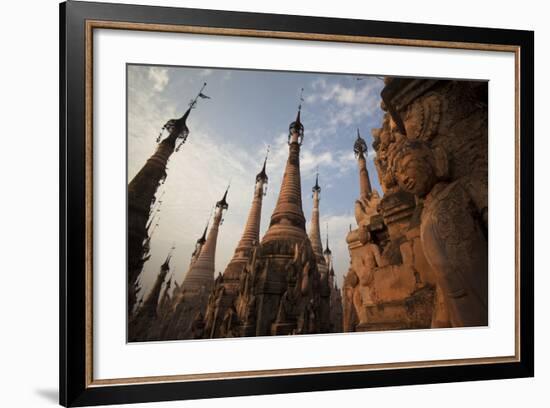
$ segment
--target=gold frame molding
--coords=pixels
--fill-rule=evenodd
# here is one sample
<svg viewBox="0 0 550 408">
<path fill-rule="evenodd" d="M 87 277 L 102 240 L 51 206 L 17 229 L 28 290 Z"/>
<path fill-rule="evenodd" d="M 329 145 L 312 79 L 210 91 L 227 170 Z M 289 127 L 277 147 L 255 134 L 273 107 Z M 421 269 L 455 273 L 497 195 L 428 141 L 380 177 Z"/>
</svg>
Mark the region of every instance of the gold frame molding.
<svg viewBox="0 0 550 408">
<path fill-rule="evenodd" d="M 403 368 L 436 367 L 455 365 L 509 363 L 521 361 L 520 350 L 520 190 L 520 46 L 476 43 L 433 41 L 360 36 L 338 35 L 222 28 L 121 22 L 115 21 L 87 20 L 85 40 L 86 54 L 86 80 L 85 93 L 86 97 L 85 172 L 86 221 L 85 230 L 85 266 L 86 308 L 85 387 L 89 387 L 208 380 L 216 380 L 242 378 L 342 372 L 380 370 Z M 93 372 L 93 33 L 93 29 L 112 29 L 138 31 L 179 33 L 226 36 L 284 39 L 404 46 L 504 52 L 514 52 L 515 64 L 515 241 L 516 245 L 515 262 L 515 354 L 511 356 L 405 362 L 317 367 L 229 372 L 106 379 L 93 379 Z"/>
</svg>

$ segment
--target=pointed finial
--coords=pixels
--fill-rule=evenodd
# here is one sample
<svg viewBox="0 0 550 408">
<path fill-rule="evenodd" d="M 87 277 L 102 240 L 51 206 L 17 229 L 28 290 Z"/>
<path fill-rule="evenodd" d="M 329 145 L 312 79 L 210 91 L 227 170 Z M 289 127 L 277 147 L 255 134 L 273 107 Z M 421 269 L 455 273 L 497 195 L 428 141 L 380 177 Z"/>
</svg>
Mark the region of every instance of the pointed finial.
<svg viewBox="0 0 550 408">
<path fill-rule="evenodd" d="M 206 236 L 209 224 L 210 218 L 211 217 L 209 217 L 206 224 L 204 229 L 203 232 L 202 236 L 197 240 L 197 243 L 202 244 L 204 244 L 206 241 Z"/>
<path fill-rule="evenodd" d="M 316 177 L 316 181 L 314 187 L 312 188 L 312 192 L 320 192 L 321 190 L 320 186 L 319 185 L 319 175 L 318 168 L 317 166 Z"/>
<path fill-rule="evenodd" d="M 197 103 L 197 101 L 199 97 L 203 99 L 211 99 L 211 98 L 203 93 L 203 91 L 205 88 L 207 84 L 207 82 L 204 82 L 199 92 L 195 98 L 191 100 L 190 104 L 189 105 L 189 109 L 194 109 Z"/>
<path fill-rule="evenodd" d="M 218 208 L 222 208 L 224 210 L 228 209 L 227 197 L 228 191 L 230 187 L 230 183 L 229 183 L 221 200 L 216 203 L 216 207 Z"/>
<path fill-rule="evenodd" d="M 176 139 L 181 139 L 180 143 L 179 143 L 175 149 L 177 153 L 185 142 L 189 134 L 189 130 L 186 124 L 186 121 L 192 109 L 196 108 L 197 101 L 199 98 L 206 99 L 212 99 L 203 93 L 203 91 L 207 84 L 208 83 L 204 82 L 199 92 L 195 98 L 191 100 L 188 108 L 182 117 L 176 120 L 172 119 L 166 123 L 161 131 L 161 133 L 157 139 L 157 142 L 159 142 L 162 135 L 162 130 L 166 129 L 170 134 L 164 141 L 173 139 L 174 144 Z"/>
<path fill-rule="evenodd" d="M 265 170 L 267 160 L 269 155 L 270 149 L 270 145 L 268 145 L 266 151 L 266 153 L 264 161 L 264 168 Z"/>
<path fill-rule="evenodd" d="M 157 143 L 161 142 L 162 136 L 165 130 L 170 134 L 162 141 L 168 143 L 175 143 L 177 139 L 181 139 L 181 141 L 175 149 L 176 153 L 185 142 L 189 134 L 189 130 L 186 124 L 186 122 L 191 110 L 195 108 L 198 98 L 211 99 L 202 92 L 208 83 L 204 82 L 199 92 L 195 98 L 191 100 L 188 108 L 182 116 L 178 119 L 172 119 L 166 122 L 166 123 L 162 128 L 157 138 Z"/>
<path fill-rule="evenodd" d="M 300 97 L 300 103 L 298 109 L 296 120 L 290 124 L 289 129 L 288 143 L 291 144 L 291 138 L 292 134 L 297 134 L 298 138 L 297 143 L 301 145 L 303 138 L 304 128 L 302 124 L 300 119 L 302 103 L 304 101 L 303 96 L 303 92 L 304 88 L 301 88 Z M 293 141 L 296 142 L 296 140 Z"/>
<path fill-rule="evenodd" d="M 206 236 L 210 220 L 212 214 L 210 214 L 208 218 L 202 235 L 196 242 L 195 248 L 191 256 L 192 260 L 196 257 L 202 248 L 206 241 Z"/>
<path fill-rule="evenodd" d="M 300 120 L 300 116 L 301 112 L 302 102 L 304 101 L 303 97 L 303 93 L 304 89 L 302 86 L 300 93 L 300 102 L 298 107 L 298 111 L 296 121 L 296 123 L 301 123 Z"/>
<path fill-rule="evenodd" d="M 268 179 L 268 177 L 266 173 L 266 165 L 270 149 L 270 145 L 268 145 L 262 169 L 261 170 L 256 176 L 256 182 L 262 181 L 265 183 L 267 183 Z"/>
<path fill-rule="evenodd" d="M 365 140 L 361 137 L 360 132 L 358 127 L 357 129 L 357 138 L 354 144 L 354 150 L 355 156 L 356 158 L 363 157 L 363 154 L 367 152 L 368 149 Z"/>
<path fill-rule="evenodd" d="M 329 238 L 328 227 L 328 223 L 326 223 L 326 247 L 324 253 L 326 255 L 330 255 L 331 253 L 331 251 L 329 247 Z"/>
</svg>

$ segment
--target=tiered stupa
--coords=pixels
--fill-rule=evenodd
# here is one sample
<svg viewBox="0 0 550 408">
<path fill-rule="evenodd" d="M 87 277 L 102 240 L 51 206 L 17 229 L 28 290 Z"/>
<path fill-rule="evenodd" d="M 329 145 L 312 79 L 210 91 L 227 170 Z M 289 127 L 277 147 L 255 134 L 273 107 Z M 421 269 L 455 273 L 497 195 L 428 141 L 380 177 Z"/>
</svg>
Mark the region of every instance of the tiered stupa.
<svg viewBox="0 0 550 408">
<path fill-rule="evenodd" d="M 183 286 L 185 293 L 189 295 L 204 291 L 209 292 L 212 288 L 214 283 L 215 267 L 215 259 L 217 242 L 219 227 L 223 217 L 223 212 L 228 209 L 227 197 L 229 186 L 225 192 L 221 200 L 216 203 L 216 207 L 212 224 L 205 242 L 201 249 L 195 262 L 192 263 L 184 279 Z"/>
<path fill-rule="evenodd" d="M 163 330 L 163 338 L 168 339 L 184 339 L 196 337 L 192 329 L 198 325 L 203 325 L 202 321 L 205 313 L 209 295 L 214 285 L 215 265 L 215 259 L 219 227 L 223 218 L 223 212 L 228 209 L 227 196 L 229 187 L 228 186 L 221 200 L 216 203 L 212 225 L 204 242 L 202 236 L 198 241 L 190 265 L 183 282 L 173 293 L 173 312 Z"/>
<path fill-rule="evenodd" d="M 186 112 L 178 119 L 171 119 L 163 127 L 157 139 L 158 145 L 156 151 L 128 184 L 128 246 L 127 255 L 128 269 L 127 273 L 128 285 L 128 315 L 130 319 L 134 311 L 137 294 L 138 278 L 143 268 L 143 264 L 147 259 L 147 248 L 149 237 L 147 226 L 151 214 L 151 208 L 155 202 L 155 196 L 159 185 L 163 183 L 167 175 L 166 168 L 169 159 L 173 152 L 178 150 L 186 140 L 189 134 L 189 130 L 186 123 L 191 111 L 196 105 L 198 99 L 207 84 L 205 82 L 198 94 L 191 102 Z M 166 138 L 162 138 L 167 132 Z"/>
<path fill-rule="evenodd" d="M 322 315 L 320 304 L 320 277 L 317 267 L 317 260 L 305 229 L 305 219 L 302 208 L 299 154 L 304 135 L 304 129 L 300 117 L 301 111 L 300 107 L 295 121 L 290 124 L 288 137 L 289 153 L 277 202 L 271 217 L 269 228 L 258 246 L 253 249 L 241 278 L 240 291 L 234 310 L 224 318 L 224 335 L 262 336 L 266 335 L 319 332 L 328 320 L 328 316 Z"/>
<path fill-rule="evenodd" d="M 313 197 L 313 203 L 310 227 L 309 237 L 315 256 L 320 279 L 320 284 L 319 288 L 320 292 L 320 304 L 321 314 L 326 316 L 330 314 L 330 297 L 329 274 L 329 268 L 324 256 L 323 251 L 320 229 L 320 213 L 319 208 L 321 188 L 319 185 L 319 177 L 317 172 L 315 184 L 312 189 Z M 324 332 L 329 331 L 329 321 L 324 321 L 319 331 Z"/>
<path fill-rule="evenodd" d="M 221 324 L 229 307 L 233 305 L 238 295 L 241 276 L 251 254 L 253 247 L 258 244 L 260 228 L 262 205 L 263 198 L 266 192 L 266 188 L 268 181 L 268 177 L 266 172 L 267 154 L 261 171 L 256 175 L 253 198 L 243 233 L 232 258 L 226 268 L 222 276 L 216 282 L 218 287 L 214 288 L 215 296 L 211 297 L 206 313 L 205 337 L 221 337 L 220 328 Z"/>
</svg>

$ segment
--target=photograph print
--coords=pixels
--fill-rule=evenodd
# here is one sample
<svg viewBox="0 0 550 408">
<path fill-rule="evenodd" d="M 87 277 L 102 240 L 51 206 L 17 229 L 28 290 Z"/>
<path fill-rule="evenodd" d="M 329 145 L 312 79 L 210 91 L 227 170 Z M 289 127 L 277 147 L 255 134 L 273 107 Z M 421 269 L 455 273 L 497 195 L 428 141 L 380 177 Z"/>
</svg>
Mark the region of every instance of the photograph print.
<svg viewBox="0 0 550 408">
<path fill-rule="evenodd" d="M 127 294 L 127 335 L 127 342 L 140 342 L 245 337 L 488 326 L 488 81 L 480 81 L 349 74 L 188 67 L 127 64 Z"/>
</svg>

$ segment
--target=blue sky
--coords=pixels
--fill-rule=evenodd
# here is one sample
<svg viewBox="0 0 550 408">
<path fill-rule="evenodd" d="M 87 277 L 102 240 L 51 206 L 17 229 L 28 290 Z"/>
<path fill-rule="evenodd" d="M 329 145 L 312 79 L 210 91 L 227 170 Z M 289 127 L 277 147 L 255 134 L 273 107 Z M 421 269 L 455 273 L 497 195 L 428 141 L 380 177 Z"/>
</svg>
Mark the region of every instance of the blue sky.
<svg viewBox="0 0 550 408">
<path fill-rule="evenodd" d="M 163 194 L 159 223 L 152 240 L 152 257 L 145 265 L 142 281 L 145 292 L 150 288 L 171 246 L 176 246 L 171 265 L 174 278 L 180 283 L 184 278 L 195 242 L 200 235 L 216 201 L 220 199 L 229 181 L 231 185 L 228 197 L 229 207 L 219 233 L 216 261 L 216 272 L 222 272 L 230 259 L 240 237 L 252 198 L 255 176 L 261 167 L 267 146 L 271 145 L 267 168 L 269 183 L 262 211 L 261 236 L 265 233 L 277 198 L 288 152 L 287 139 L 289 125 L 296 116 L 301 87 L 303 91 L 302 121 L 306 130 L 301 152 L 302 198 L 308 232 L 312 203 L 311 189 L 314 184 L 317 166 L 322 190 L 320 208 L 323 243 L 325 239 L 327 222 L 339 286 L 348 268 L 349 258 L 345 238 L 351 224 L 356 225 L 353 215 L 354 203 L 359 193 L 357 164 L 353 155 L 353 145 L 358 127 L 369 145 L 368 168 L 374 188 L 381 192 L 373 161 L 371 129 L 380 126 L 383 113 L 380 108 L 380 92 L 384 84 L 379 78 L 353 75 L 128 65 L 128 180 L 132 178 L 155 150 L 157 133 L 167 120 L 181 116 L 204 82 L 209 83 L 204 91 L 212 99 L 200 100 L 187 121 L 190 132 L 187 142 L 180 151 L 174 153 L 168 165 L 168 178 L 157 194 Z"/>
</svg>

